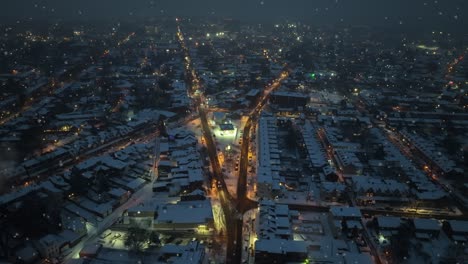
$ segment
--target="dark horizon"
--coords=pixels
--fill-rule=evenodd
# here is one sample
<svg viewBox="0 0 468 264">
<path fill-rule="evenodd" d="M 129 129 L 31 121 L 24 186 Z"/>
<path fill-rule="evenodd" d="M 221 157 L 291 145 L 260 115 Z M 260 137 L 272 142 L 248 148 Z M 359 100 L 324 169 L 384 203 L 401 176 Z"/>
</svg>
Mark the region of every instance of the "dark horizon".
<svg viewBox="0 0 468 264">
<path fill-rule="evenodd" d="M 468 47 L 468 0 L 133 0 L 21 0 L 4 2 L 0 11 L 0 227 L 0 264 L 97 263 L 225 263 L 229 264 L 282 263 L 351 263 L 370 264 L 393 263 L 466 263 L 468 234 Z"/>
<path fill-rule="evenodd" d="M 242 0 L 233 2 L 225 0 L 203 0 L 199 1 L 181 0 L 170 1 L 152 0 L 148 1 L 136 0 L 131 3 L 123 0 L 108 0 L 94 1 L 88 0 L 68 2 L 70 1 L 47 0 L 37 1 L 21 0 L 16 2 L 8 2 L 3 4 L 4 8 L 0 12 L 0 21 L 57 19 L 70 20 L 97 20 L 156 18 L 161 16 L 226 17 L 247 21 L 275 22 L 287 19 L 298 21 L 303 21 L 321 26 L 326 25 L 363 25 L 402 28 L 428 28 L 435 30 L 460 31 L 468 25 L 468 20 L 465 15 L 468 10 L 468 3 L 462 0 L 434 1 L 415 0 L 410 3 L 403 0 L 386 1 L 382 0 L 342 1 L 319 0 L 315 1 L 296 0 L 286 4 L 278 0 L 264 0 L 254 1 Z"/>
</svg>

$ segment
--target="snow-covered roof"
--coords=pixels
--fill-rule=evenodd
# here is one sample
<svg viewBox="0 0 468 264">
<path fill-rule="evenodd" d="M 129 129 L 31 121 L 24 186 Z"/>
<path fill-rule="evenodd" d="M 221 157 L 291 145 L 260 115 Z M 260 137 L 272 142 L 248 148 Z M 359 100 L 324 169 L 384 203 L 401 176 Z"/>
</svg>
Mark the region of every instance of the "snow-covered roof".
<svg viewBox="0 0 468 264">
<path fill-rule="evenodd" d="M 335 217 L 337 217 L 342 218 L 340 217 L 347 218 L 361 218 L 362 216 L 359 208 L 355 207 L 346 207 L 338 206 L 334 206 L 330 208 L 330 210 L 331 214 Z"/>
<path fill-rule="evenodd" d="M 468 221 L 456 220 L 449 220 L 448 222 L 451 228 L 454 233 L 468 234 Z"/>
<path fill-rule="evenodd" d="M 286 239 L 271 238 L 273 239 L 260 239 L 255 242 L 255 249 L 256 251 L 273 253 L 277 254 L 300 253 L 307 254 L 307 243 L 304 241 L 284 240 Z"/>
<path fill-rule="evenodd" d="M 377 219 L 379 226 L 379 228 L 390 229 L 398 229 L 402 222 L 400 217 L 386 216 L 378 216 Z"/>
<path fill-rule="evenodd" d="M 416 218 L 417 219 L 413 219 L 413 222 L 417 232 L 418 230 L 431 231 L 436 231 L 440 230 L 441 227 L 440 222 L 434 219 L 430 219 Z"/>
<path fill-rule="evenodd" d="M 159 206 L 157 212 L 157 216 L 155 219 L 155 223 L 163 223 L 182 224 L 187 223 L 202 224 L 213 220 L 213 215 L 210 200 L 204 200 L 202 201 L 191 202 L 187 201 L 181 201 L 176 204 L 167 204 L 163 206 Z M 189 215 L 191 217 L 186 217 Z"/>
</svg>

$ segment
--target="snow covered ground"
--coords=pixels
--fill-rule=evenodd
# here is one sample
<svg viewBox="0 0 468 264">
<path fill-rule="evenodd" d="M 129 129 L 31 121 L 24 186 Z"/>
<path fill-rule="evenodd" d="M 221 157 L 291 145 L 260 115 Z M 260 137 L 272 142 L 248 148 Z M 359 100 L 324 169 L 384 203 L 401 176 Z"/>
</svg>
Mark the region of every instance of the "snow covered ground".
<svg viewBox="0 0 468 264">
<path fill-rule="evenodd" d="M 236 197 L 238 177 L 239 175 L 238 166 L 240 150 L 240 140 L 242 137 L 243 129 L 246 121 L 246 117 L 241 118 L 243 119 L 237 120 L 232 120 L 231 122 L 236 130 L 227 132 L 226 131 L 222 131 L 218 125 L 212 125 L 211 127 L 217 147 L 219 160 L 224 174 L 225 180 L 229 193 L 234 197 Z"/>
<path fill-rule="evenodd" d="M 243 225 L 242 256 L 242 260 L 252 264 L 254 263 L 254 250 L 255 242 L 257 237 L 256 235 L 256 231 L 258 223 L 253 219 L 256 219 L 258 210 L 257 209 L 253 209 L 246 212 L 243 217 L 244 224 Z"/>
</svg>

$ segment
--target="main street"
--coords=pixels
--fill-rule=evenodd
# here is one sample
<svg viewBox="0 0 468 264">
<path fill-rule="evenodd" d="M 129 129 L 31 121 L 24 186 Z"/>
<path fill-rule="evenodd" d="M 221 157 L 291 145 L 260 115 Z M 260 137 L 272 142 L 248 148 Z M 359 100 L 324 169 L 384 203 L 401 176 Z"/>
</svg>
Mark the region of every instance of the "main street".
<svg viewBox="0 0 468 264">
<path fill-rule="evenodd" d="M 251 138 L 250 136 L 252 127 L 256 126 L 260 114 L 266 104 L 267 104 L 270 93 L 281 86 L 281 84 L 289 75 L 289 70 L 287 68 L 281 72 L 279 77 L 273 81 L 271 85 L 265 88 L 263 95 L 258 102 L 254 109 L 250 112 L 249 117 L 244 127 L 243 134 L 239 166 L 239 174 L 237 190 L 237 211 L 243 215 L 246 211 L 257 207 L 257 203 L 249 199 L 246 194 L 247 187 L 248 157 Z M 235 255 L 240 257 L 242 253 L 242 239 L 243 219 L 236 219 L 236 244 Z"/>
<path fill-rule="evenodd" d="M 270 86 L 266 88 L 264 94 L 254 109 L 250 112 L 249 117 L 244 127 L 242 141 L 240 158 L 239 167 L 239 177 L 237 189 L 237 193 L 238 201 L 237 208 L 239 212 L 243 213 L 248 210 L 255 207 L 255 203 L 248 199 L 246 195 L 247 176 L 248 166 L 248 156 L 250 145 L 251 138 L 250 136 L 252 127 L 253 127 L 257 124 L 258 118 L 263 108 L 266 104 L 268 100 L 270 93 L 274 90 L 278 88 L 285 79 L 289 76 L 289 70 L 284 70 L 280 75 Z"/>
<path fill-rule="evenodd" d="M 241 263 L 242 249 L 242 233 L 243 225 L 242 216 L 244 212 L 257 206 L 256 202 L 249 200 L 246 196 L 246 180 L 248 165 L 248 154 L 250 139 L 250 130 L 255 125 L 263 107 L 267 104 L 270 93 L 282 85 L 281 84 L 289 75 L 289 70 L 282 71 L 279 77 L 272 82 L 272 84 L 265 88 L 263 95 L 259 100 L 254 109 L 250 112 L 248 120 L 244 128 L 243 141 L 241 149 L 239 176 L 237 191 L 237 200 L 229 194 L 218 158 L 216 145 L 207 120 L 206 112 L 201 103 L 203 96 L 198 76 L 192 64 L 192 60 L 182 32 L 179 25 L 177 34 L 180 44 L 184 52 L 186 76 L 190 78 L 190 91 L 195 103 L 194 108 L 198 110 L 201 121 L 202 128 L 213 173 L 212 178 L 218 191 L 218 194 L 224 214 L 226 226 L 228 226 L 226 237 L 227 252 L 226 263 Z"/>
<path fill-rule="evenodd" d="M 235 251 L 237 240 L 237 236 L 239 232 L 238 227 L 235 223 L 238 214 L 232 206 L 233 199 L 228 192 L 219 161 L 218 159 L 217 150 L 208 122 L 205 111 L 202 106 L 201 101 L 202 96 L 200 89 L 200 82 L 193 66 L 189 50 L 186 45 L 184 37 L 180 27 L 178 27 L 177 36 L 184 53 L 186 75 L 190 80 L 190 93 L 194 101 L 194 109 L 198 110 L 198 114 L 200 118 L 203 133 L 203 137 L 205 140 L 212 170 L 212 180 L 217 191 L 218 196 L 224 216 L 224 222 L 227 227 L 225 240 L 227 247 L 226 263 L 240 263 L 240 255 L 234 253 Z"/>
</svg>

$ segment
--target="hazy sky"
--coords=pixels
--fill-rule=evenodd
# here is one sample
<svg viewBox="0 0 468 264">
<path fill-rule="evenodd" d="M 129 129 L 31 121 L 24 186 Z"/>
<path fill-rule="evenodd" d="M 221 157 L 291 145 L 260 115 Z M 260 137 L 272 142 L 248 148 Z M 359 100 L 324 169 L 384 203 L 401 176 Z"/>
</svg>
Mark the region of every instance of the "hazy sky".
<svg viewBox="0 0 468 264">
<path fill-rule="evenodd" d="M 390 25 L 411 26 L 460 27 L 468 25 L 468 0 L 328 0 L 199 0 L 17 0 L 13 1 L 2 1 L 0 16 L 4 18 L 45 18 L 49 17 L 76 18 L 126 18 L 148 16 L 170 15 L 185 16 L 189 15 L 198 16 L 214 15 L 245 19 L 272 20 L 287 18 L 305 19 L 315 23 L 326 24 L 333 23 Z"/>
</svg>

